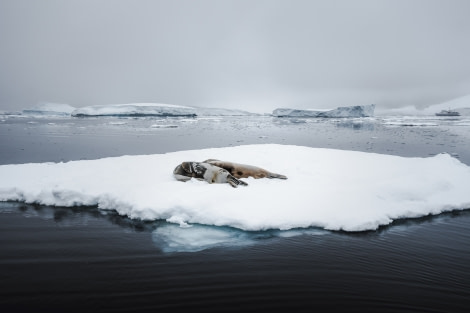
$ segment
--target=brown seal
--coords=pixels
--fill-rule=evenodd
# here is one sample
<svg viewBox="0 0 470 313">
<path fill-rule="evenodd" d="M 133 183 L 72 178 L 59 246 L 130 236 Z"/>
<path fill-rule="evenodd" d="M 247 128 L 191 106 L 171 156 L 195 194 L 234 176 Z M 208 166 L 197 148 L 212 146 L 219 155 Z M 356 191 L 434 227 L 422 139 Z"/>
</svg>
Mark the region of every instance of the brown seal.
<svg viewBox="0 0 470 313">
<path fill-rule="evenodd" d="M 209 159 L 203 162 L 204 163 L 211 164 L 227 170 L 230 174 L 236 178 L 243 178 L 252 177 L 256 179 L 263 178 L 269 178 L 286 179 L 288 178 L 284 175 L 273 173 L 262 168 L 250 165 L 235 163 L 234 162 L 222 161 L 214 159 Z"/>
</svg>

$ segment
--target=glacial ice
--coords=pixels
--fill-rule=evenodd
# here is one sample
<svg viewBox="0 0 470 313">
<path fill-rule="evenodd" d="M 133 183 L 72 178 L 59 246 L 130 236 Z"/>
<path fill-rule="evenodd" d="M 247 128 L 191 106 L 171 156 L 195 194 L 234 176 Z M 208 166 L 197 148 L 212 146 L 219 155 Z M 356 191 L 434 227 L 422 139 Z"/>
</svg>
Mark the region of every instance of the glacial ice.
<svg viewBox="0 0 470 313">
<path fill-rule="evenodd" d="M 25 115 L 44 116 L 69 116 L 75 109 L 75 107 L 65 104 L 44 102 L 40 103 L 33 107 L 28 109 L 24 109 L 21 113 Z"/>
<path fill-rule="evenodd" d="M 130 104 L 120 104 L 102 105 L 90 106 L 78 108 L 70 114 L 75 117 L 100 116 L 151 116 L 174 117 L 180 116 L 189 117 L 196 117 L 196 110 L 192 107 L 168 104 L 148 103 L 132 103 Z"/>
<path fill-rule="evenodd" d="M 258 114 L 242 110 L 233 109 L 221 108 L 211 108 L 197 107 L 195 108 L 196 110 L 197 116 L 249 116 L 260 115 Z"/>
<path fill-rule="evenodd" d="M 356 106 L 340 107 L 330 110 L 309 110 L 286 108 L 278 108 L 273 111 L 272 115 L 276 117 L 294 117 L 317 118 L 349 118 L 370 117 L 374 116 L 375 104 L 370 105 Z"/>
<path fill-rule="evenodd" d="M 445 110 L 451 109 L 451 110 L 459 112 L 461 116 L 470 116 L 470 94 L 465 96 L 461 97 L 440 103 L 430 105 L 424 108 L 418 108 L 413 105 L 395 108 L 381 108 L 377 111 L 377 115 L 383 115 L 388 116 L 392 115 L 397 116 L 431 116 L 435 118 L 435 113 Z"/>
</svg>

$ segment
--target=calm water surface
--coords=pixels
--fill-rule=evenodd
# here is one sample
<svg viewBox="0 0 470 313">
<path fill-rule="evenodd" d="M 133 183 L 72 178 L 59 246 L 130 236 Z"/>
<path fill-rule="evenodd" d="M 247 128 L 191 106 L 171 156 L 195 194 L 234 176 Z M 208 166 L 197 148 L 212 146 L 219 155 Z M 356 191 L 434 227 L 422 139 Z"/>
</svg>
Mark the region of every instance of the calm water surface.
<svg viewBox="0 0 470 313">
<path fill-rule="evenodd" d="M 358 312 L 467 312 L 470 305 L 470 216 L 469 210 L 418 219 L 403 220 L 376 231 L 360 233 L 329 232 L 318 229 L 300 230 L 289 233 L 272 231 L 240 234 L 242 244 L 218 247 L 190 252 L 169 251 L 155 238 L 168 224 L 160 221 L 150 222 L 135 221 L 92 207 L 63 208 L 0 202 L 0 306 L 3 312 L 154 312 L 181 310 L 212 312 L 235 311 L 239 312 L 280 310 L 288 312 L 337 311 Z M 448 152 L 470 166 L 470 122 L 464 118 L 447 120 L 382 117 L 372 119 L 330 120 L 276 119 L 269 117 L 184 119 L 48 119 L 0 117 L 0 164 L 79 160 L 131 154 L 149 154 L 183 150 L 257 143 L 278 143 L 423 157 Z"/>
</svg>

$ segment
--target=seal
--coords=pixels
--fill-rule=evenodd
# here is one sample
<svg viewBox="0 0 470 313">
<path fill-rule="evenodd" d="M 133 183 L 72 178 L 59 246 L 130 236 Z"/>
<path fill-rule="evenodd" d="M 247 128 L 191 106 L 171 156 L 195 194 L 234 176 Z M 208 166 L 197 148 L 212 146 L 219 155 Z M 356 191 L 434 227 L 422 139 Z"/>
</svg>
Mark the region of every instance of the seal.
<svg viewBox="0 0 470 313">
<path fill-rule="evenodd" d="M 217 166 L 226 170 L 233 176 L 237 178 L 245 178 L 252 177 L 256 179 L 263 178 L 267 178 L 274 179 L 272 178 L 281 179 L 287 179 L 287 176 L 271 172 L 262 168 L 250 165 L 235 163 L 234 162 L 222 161 L 214 159 L 208 159 L 203 162 Z"/>
<path fill-rule="evenodd" d="M 180 181 L 187 181 L 193 178 L 206 181 L 209 183 L 227 183 L 236 188 L 240 185 L 243 186 L 247 186 L 248 184 L 238 179 L 232 175 L 226 170 L 222 168 L 212 164 L 204 162 L 183 162 L 174 169 L 173 174 L 176 179 Z"/>
</svg>

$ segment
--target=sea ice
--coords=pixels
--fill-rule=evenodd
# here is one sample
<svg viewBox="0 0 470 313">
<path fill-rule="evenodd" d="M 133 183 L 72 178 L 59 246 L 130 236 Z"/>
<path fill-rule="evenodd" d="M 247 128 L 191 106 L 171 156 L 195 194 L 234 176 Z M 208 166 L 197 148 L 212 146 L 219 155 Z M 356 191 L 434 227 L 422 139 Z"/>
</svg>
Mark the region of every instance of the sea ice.
<svg viewBox="0 0 470 313">
<path fill-rule="evenodd" d="M 252 231 L 274 229 L 286 230 L 313 226 L 330 230 L 360 231 L 377 229 L 381 225 L 387 225 L 397 219 L 417 217 L 454 210 L 470 209 L 470 194 L 467 189 L 470 178 L 470 167 L 447 154 L 424 158 L 410 158 L 362 152 L 314 148 L 289 145 L 261 144 L 185 151 L 162 154 L 118 157 L 57 163 L 32 163 L 0 166 L 0 201 L 19 201 L 61 206 L 95 205 L 104 210 L 115 210 L 120 214 L 133 218 L 149 220 L 166 220 L 186 228 L 194 224 L 224 226 Z M 200 161 L 213 158 L 258 166 L 287 176 L 288 180 L 244 179 L 250 186 L 233 188 L 226 184 L 209 184 L 205 181 L 191 180 L 187 182 L 176 181 L 172 174 L 173 169 L 183 161 Z"/>
</svg>

